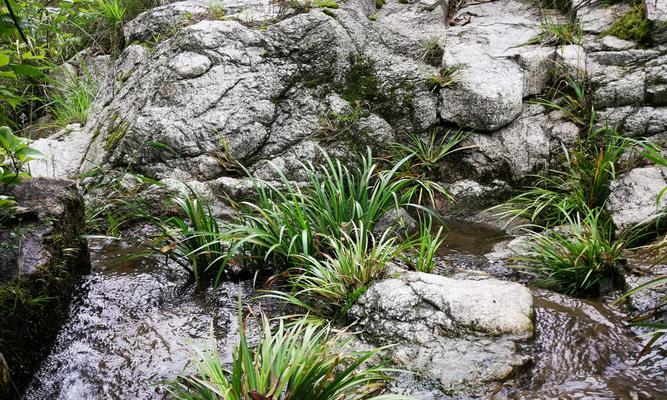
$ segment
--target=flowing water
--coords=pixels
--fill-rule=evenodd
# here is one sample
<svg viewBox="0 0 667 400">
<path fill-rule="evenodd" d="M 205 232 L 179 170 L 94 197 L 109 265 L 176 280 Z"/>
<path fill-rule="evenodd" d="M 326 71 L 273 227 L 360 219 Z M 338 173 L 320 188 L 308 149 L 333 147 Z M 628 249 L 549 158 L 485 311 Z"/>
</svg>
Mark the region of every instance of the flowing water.
<svg viewBox="0 0 667 400">
<path fill-rule="evenodd" d="M 231 361 L 232 347 L 238 332 L 237 311 L 238 293 L 242 293 L 244 304 L 253 293 L 250 283 L 226 283 L 216 290 L 197 294 L 187 282 L 187 275 L 177 267 L 152 257 L 131 257 L 138 249 L 115 244 L 101 243 L 90 247 L 93 272 L 85 278 L 78 290 L 77 298 L 71 307 L 70 317 L 60 333 L 51 355 L 46 359 L 25 396 L 27 400 L 159 399 L 168 397 L 158 382 L 172 378 L 184 369 L 193 354 L 193 348 L 210 348 L 213 331 L 221 356 L 227 361 Z"/>
<path fill-rule="evenodd" d="M 115 399 L 150 400 L 167 398 L 160 381 L 172 378 L 187 368 L 194 348 L 211 347 L 211 331 L 215 336 L 220 355 L 228 363 L 238 332 L 236 315 L 239 292 L 244 301 L 275 315 L 276 305 L 250 300 L 254 294 L 251 283 L 226 283 L 219 289 L 196 294 L 187 283 L 187 275 L 172 265 L 151 257 L 126 257 L 136 250 L 126 246 L 102 242 L 91 246 L 93 272 L 85 278 L 80 286 L 67 323 L 63 327 L 52 353 L 43 363 L 26 395 L 26 400 L 78 400 Z M 533 355 L 534 362 L 517 380 L 517 385 L 495 394 L 493 398 L 526 399 L 667 399 L 667 367 L 665 342 L 635 364 L 642 343 L 625 324 L 625 315 L 607 302 L 579 300 L 537 289 L 534 293 L 536 312 L 536 336 L 523 350 Z M 477 261 L 479 269 L 490 266 L 481 255 L 490 251 L 495 243 L 504 238 L 501 232 L 478 225 L 450 223 L 449 246 L 441 252 L 449 264 Z"/>
</svg>

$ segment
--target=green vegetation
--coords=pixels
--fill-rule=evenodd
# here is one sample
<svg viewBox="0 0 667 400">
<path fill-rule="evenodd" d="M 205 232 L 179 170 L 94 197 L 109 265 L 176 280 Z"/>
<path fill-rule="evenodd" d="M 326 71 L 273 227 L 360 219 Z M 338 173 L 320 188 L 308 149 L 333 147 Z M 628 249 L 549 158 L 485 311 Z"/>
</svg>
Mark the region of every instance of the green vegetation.
<svg viewBox="0 0 667 400">
<path fill-rule="evenodd" d="M 568 221 L 568 216 L 578 214 L 586 214 L 589 209 L 603 209 L 609 193 L 609 185 L 614 178 L 622 155 L 633 142 L 608 129 L 602 129 L 596 131 L 572 153 L 565 149 L 566 163 L 566 171 L 551 170 L 544 174 L 537 176 L 537 183 L 506 202 L 491 209 L 500 219 L 511 221 L 516 218 L 525 218 L 536 224 L 547 228 L 560 225 Z"/>
<path fill-rule="evenodd" d="M 228 227 L 229 240 L 233 243 L 231 256 L 244 247 L 243 255 L 252 263 L 261 263 L 271 258 L 276 265 L 299 264 L 303 258 L 325 253 L 329 246 L 329 241 L 322 239 L 329 237 L 340 240 L 347 234 L 351 236 L 355 226 L 363 226 L 365 231 L 370 231 L 377 220 L 389 210 L 408 205 L 418 185 L 413 179 L 398 176 L 398 170 L 408 159 L 399 160 L 390 170 L 378 170 L 378 166 L 369 150 L 367 156 L 361 158 L 359 167 L 351 169 L 322 151 L 323 165 L 303 164 L 303 172 L 309 181 L 308 187 L 298 188 L 283 175 L 280 188 L 265 182 L 255 181 L 257 199 L 252 202 L 243 202 L 239 219 Z"/>
<path fill-rule="evenodd" d="M 52 2 L 39 0 L 27 0 L 19 2 L 13 1 L 5 2 L 0 5 L 0 88 L 4 101 L 0 102 L 0 124 L 9 126 L 19 132 L 50 110 L 49 104 L 56 100 L 49 96 L 45 88 L 50 86 L 48 72 L 69 59 L 83 48 L 90 47 L 112 53 L 123 46 L 122 35 L 122 24 L 144 10 L 157 4 L 157 0 L 75 0 L 58 2 L 56 7 Z M 10 8 L 16 18 L 17 23 L 10 17 Z"/>
<path fill-rule="evenodd" d="M 219 3 L 215 3 L 208 6 L 209 15 L 213 18 L 217 20 L 223 20 L 225 17 L 225 13 L 223 5 Z"/>
<path fill-rule="evenodd" d="M 239 343 L 234 352 L 231 370 L 224 370 L 214 344 L 209 352 L 202 354 L 195 361 L 196 375 L 180 377 L 169 386 L 170 393 L 178 400 L 246 400 L 269 399 L 299 400 L 303 399 L 322 400 L 401 399 L 401 396 L 378 396 L 390 379 L 387 375 L 388 370 L 381 365 L 367 366 L 371 359 L 379 354 L 382 349 L 352 352 L 344 350 L 353 338 L 344 332 L 336 332 L 328 325 L 320 326 L 301 320 L 287 327 L 282 320 L 273 333 L 267 318 L 262 318 L 262 336 L 256 348 L 251 348 L 247 340 L 245 323 L 240 322 L 240 336 Z"/>
<path fill-rule="evenodd" d="M 449 131 L 441 136 L 437 131 L 433 131 L 428 141 L 424 141 L 415 135 L 408 135 L 409 143 L 397 143 L 392 146 L 394 153 L 394 159 L 410 158 L 410 162 L 402 164 L 400 171 L 402 175 L 413 179 L 418 183 L 419 187 L 415 193 L 416 203 L 423 204 L 426 198 L 430 199 L 430 204 L 435 204 L 434 194 L 439 194 L 447 198 L 452 198 L 443 187 L 431 179 L 438 175 L 437 167 L 444 159 L 457 152 L 469 148 L 459 146 L 469 135 L 461 131 Z"/>
<path fill-rule="evenodd" d="M 30 147 L 27 139 L 17 137 L 10 128 L 3 125 L 0 129 L 0 194 L 4 194 L 9 186 L 20 182 L 24 179 L 29 178 L 29 172 L 26 172 L 27 164 L 31 161 L 39 158 L 42 156 L 40 152 Z"/>
<path fill-rule="evenodd" d="M 297 258 L 300 263 L 288 270 L 291 293 L 272 291 L 270 297 L 276 297 L 307 310 L 310 314 L 326 317 L 338 316 L 343 318 L 347 317 L 340 314 L 350 308 L 350 296 L 359 297 L 359 293 L 364 292 L 370 283 L 383 276 L 386 264 L 404 250 L 402 246 L 397 245 L 395 238 L 389 238 L 387 231 L 376 241 L 363 224 L 354 225 L 349 235 L 345 229 L 341 230 L 340 238 L 329 236 L 323 238 L 327 252 L 322 257 L 306 256 Z"/>
<path fill-rule="evenodd" d="M 448 67 L 443 67 L 439 69 L 438 73 L 427 78 L 427 86 L 431 91 L 435 91 L 441 88 L 449 88 L 453 86 L 457 81 L 457 77 L 464 66 L 460 64 L 458 64 Z"/>
<path fill-rule="evenodd" d="M 595 129 L 596 113 L 587 91 L 587 85 L 579 79 L 570 77 L 562 80 L 549 99 L 538 100 L 537 103 L 551 109 L 560 111 L 569 119 L 581 127 L 585 133 L 573 150 L 564 149 L 563 170 L 550 170 L 535 177 L 537 182 L 516 196 L 490 210 L 508 224 L 517 218 L 527 219 L 530 223 L 521 227 L 525 231 L 530 232 L 530 239 L 518 252 L 516 259 L 520 267 L 531 271 L 540 277 L 540 283 L 560 291 L 577 295 L 596 295 L 608 290 L 615 281 L 616 265 L 623 260 L 623 252 L 634 239 L 631 233 L 619 238 L 614 237 L 615 227 L 605 208 L 610 189 L 610 183 L 614 180 L 621 165 L 622 156 L 636 141 L 627 138 L 610 128 Z M 599 283 L 609 283 L 608 287 Z"/>
<path fill-rule="evenodd" d="M 603 33 L 605 35 L 612 35 L 625 40 L 631 40 L 643 44 L 649 43 L 652 26 L 651 28 L 651 23 L 646 17 L 646 9 L 644 3 L 642 2 L 636 5 L 613 24 L 608 30 Z"/>
<path fill-rule="evenodd" d="M 540 26 L 541 32 L 524 44 L 531 45 L 537 44 L 546 46 L 576 44 L 581 44 L 583 39 L 583 27 L 580 23 L 570 22 L 561 23 L 545 17 Z"/>
<path fill-rule="evenodd" d="M 319 8 L 323 8 L 338 9 L 339 7 L 338 3 L 334 0 L 313 0 L 313 3 L 314 7 Z"/>
<path fill-rule="evenodd" d="M 369 21 L 373 21 L 374 22 L 378 20 L 378 16 L 376 15 L 369 15 L 368 18 Z"/>
<path fill-rule="evenodd" d="M 535 103 L 543 106 L 549 109 L 562 112 L 569 120 L 581 127 L 585 127 L 592 126 L 595 121 L 596 115 L 592 100 L 588 94 L 588 83 L 582 78 L 575 76 L 569 76 L 559 80 L 551 90 L 549 95 L 543 98 L 536 100 Z"/>
<path fill-rule="evenodd" d="M 375 5 L 376 9 L 380 9 L 386 4 L 386 0 L 375 0 Z"/>
<path fill-rule="evenodd" d="M 224 253 L 221 243 L 218 239 L 220 234 L 220 227 L 209 206 L 200 197 L 188 197 L 173 200 L 180 208 L 187 219 L 183 219 L 179 216 L 172 216 L 159 226 L 169 242 L 161 249 L 161 253 L 168 253 L 189 271 L 198 287 L 202 284 L 202 280 L 213 271 L 217 272 L 221 265 Z"/>
<path fill-rule="evenodd" d="M 398 158 L 406 157 L 410 155 L 414 155 L 410 167 L 417 170 L 432 174 L 438 164 L 447 157 L 454 153 L 469 148 L 467 147 L 460 147 L 459 144 L 468 138 L 468 134 L 462 131 L 450 131 L 440 136 L 436 130 L 430 136 L 428 141 L 424 141 L 415 135 L 409 134 L 409 144 L 402 144 L 398 143 L 393 146 L 397 153 Z"/>
<path fill-rule="evenodd" d="M 10 128 L 3 125 L 0 129 L 0 227 L 1 229 L 5 222 L 13 216 L 17 204 L 12 197 L 6 194 L 9 187 L 29 178 L 30 174 L 27 168 L 29 162 L 42 157 L 40 152 L 30 147 L 27 139 L 17 137 Z"/>
<path fill-rule="evenodd" d="M 421 53 L 420 59 L 424 62 L 433 65 L 438 66 L 441 62 L 444 55 L 444 50 L 440 43 L 440 38 L 434 37 L 423 42 L 420 47 Z"/>
<path fill-rule="evenodd" d="M 62 127 L 72 123 L 77 123 L 84 125 L 88 119 L 88 113 L 97 91 L 96 86 L 86 71 L 82 77 L 72 76 L 69 77 L 66 87 L 53 89 L 49 97 L 50 102 L 49 107 L 52 114 L 58 126 Z"/>
<path fill-rule="evenodd" d="M 610 221 L 600 208 L 583 212 L 572 213 L 562 209 L 564 226 L 549 231 L 533 233 L 521 244 L 516 259 L 522 267 L 535 272 L 540 278 L 538 284 L 569 294 L 578 295 L 593 294 L 598 295 L 604 292 L 604 279 L 613 279 L 617 272 L 616 265 L 623 260 L 622 253 L 627 244 L 624 240 L 613 240 L 613 228 Z M 607 289 L 613 287 L 613 282 L 609 281 Z"/>
<path fill-rule="evenodd" d="M 445 240 L 442 226 L 438 227 L 438 230 L 434 233 L 432 218 L 429 214 L 426 216 L 420 216 L 419 225 L 419 232 L 415 237 L 408 239 L 406 247 L 409 248 L 400 256 L 404 263 L 411 269 L 422 272 L 431 273 L 435 266 L 435 256 Z"/>
</svg>

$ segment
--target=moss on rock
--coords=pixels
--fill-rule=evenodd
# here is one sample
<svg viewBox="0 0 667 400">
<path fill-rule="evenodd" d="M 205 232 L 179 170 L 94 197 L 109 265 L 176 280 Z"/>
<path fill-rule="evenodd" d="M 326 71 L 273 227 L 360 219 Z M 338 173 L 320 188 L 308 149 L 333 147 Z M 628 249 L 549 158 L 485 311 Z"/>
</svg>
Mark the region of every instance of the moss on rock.
<svg viewBox="0 0 667 400">
<path fill-rule="evenodd" d="M 614 23 L 604 34 L 615 36 L 621 39 L 635 41 L 642 44 L 646 44 L 650 41 L 650 37 L 652 26 L 651 22 L 646 17 L 646 8 L 642 1 L 642 3 L 635 6 L 616 21 Z"/>
</svg>

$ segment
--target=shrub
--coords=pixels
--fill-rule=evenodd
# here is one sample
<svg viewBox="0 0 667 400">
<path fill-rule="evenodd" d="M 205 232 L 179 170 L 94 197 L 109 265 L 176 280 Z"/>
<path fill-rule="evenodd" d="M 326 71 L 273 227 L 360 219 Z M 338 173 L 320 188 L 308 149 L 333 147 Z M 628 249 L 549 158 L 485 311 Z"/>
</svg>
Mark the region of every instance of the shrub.
<svg viewBox="0 0 667 400">
<path fill-rule="evenodd" d="M 600 294 L 601 280 L 614 277 L 616 265 L 622 260 L 622 253 L 627 243 L 623 240 L 613 241 L 613 230 L 609 226 L 610 222 L 600 209 L 572 215 L 563 210 L 566 225 L 546 232 L 530 233 L 528 239 L 519 246 L 515 259 L 520 267 L 533 272 L 541 279 L 537 282 L 541 285 L 564 293 L 576 295 L 593 294 Z"/>
<path fill-rule="evenodd" d="M 27 164 L 31 161 L 43 157 L 39 151 L 29 147 L 27 139 L 22 138 L 15 136 L 9 127 L 4 126 L 0 128 L 0 194 L 4 194 L 10 185 L 19 183 L 22 179 L 29 178 L 30 174 L 26 169 Z"/>
<path fill-rule="evenodd" d="M 262 338 L 255 350 L 250 347 L 245 330 L 245 324 L 241 323 L 239 343 L 233 354 L 231 369 L 225 371 L 215 348 L 195 360 L 196 375 L 180 377 L 169 385 L 168 390 L 177 400 L 237 400 L 280 399 L 284 400 L 395 399 L 406 398 L 399 396 L 377 396 L 389 379 L 386 373 L 390 371 L 382 366 L 367 366 L 365 365 L 383 349 L 353 352 L 344 350 L 352 338 L 343 332 L 335 333 L 329 325 L 320 326 L 301 320 L 288 327 L 282 320 L 273 333 L 267 319 L 262 318 Z"/>
<path fill-rule="evenodd" d="M 29 140 L 15 136 L 10 128 L 3 125 L 0 129 L 0 229 L 6 220 L 12 217 L 17 205 L 13 198 L 5 194 L 10 185 L 17 184 L 30 176 L 29 171 L 26 171 L 26 165 L 31 161 L 39 158 L 43 155 L 38 151 L 27 146 Z"/>
</svg>

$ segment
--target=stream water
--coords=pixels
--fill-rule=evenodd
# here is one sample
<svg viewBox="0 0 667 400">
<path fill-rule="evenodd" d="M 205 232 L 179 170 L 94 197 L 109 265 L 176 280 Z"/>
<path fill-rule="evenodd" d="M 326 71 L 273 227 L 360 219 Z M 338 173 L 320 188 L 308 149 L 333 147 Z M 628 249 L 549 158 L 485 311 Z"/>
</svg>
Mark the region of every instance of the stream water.
<svg viewBox="0 0 667 400">
<path fill-rule="evenodd" d="M 226 283 L 220 288 L 201 294 L 187 288 L 187 276 L 175 266 L 153 257 L 128 257 L 135 249 L 119 244 L 98 242 L 91 245 L 92 272 L 80 285 L 67 322 L 62 329 L 50 356 L 45 360 L 25 396 L 25 400 L 94 400 L 98 399 L 149 400 L 168 398 L 160 382 L 172 378 L 187 368 L 195 346 L 200 348 L 210 346 L 213 331 L 223 361 L 231 361 L 232 348 L 238 335 L 236 316 L 239 292 L 244 303 L 252 303 L 253 309 L 260 307 L 270 315 L 277 312 L 276 305 L 255 300 L 251 283 Z M 536 310 L 536 336 L 523 350 L 533 355 L 534 363 L 517 381 L 517 385 L 494 395 L 498 399 L 667 399 L 667 350 L 664 342 L 635 364 L 643 343 L 625 324 L 625 315 L 604 301 L 577 300 L 546 291 L 535 290 L 534 294 Z M 453 262 L 458 256 L 470 260 L 490 251 L 494 243 L 503 239 L 499 232 L 468 224 L 450 225 L 449 246 L 441 252 Z"/>
</svg>

